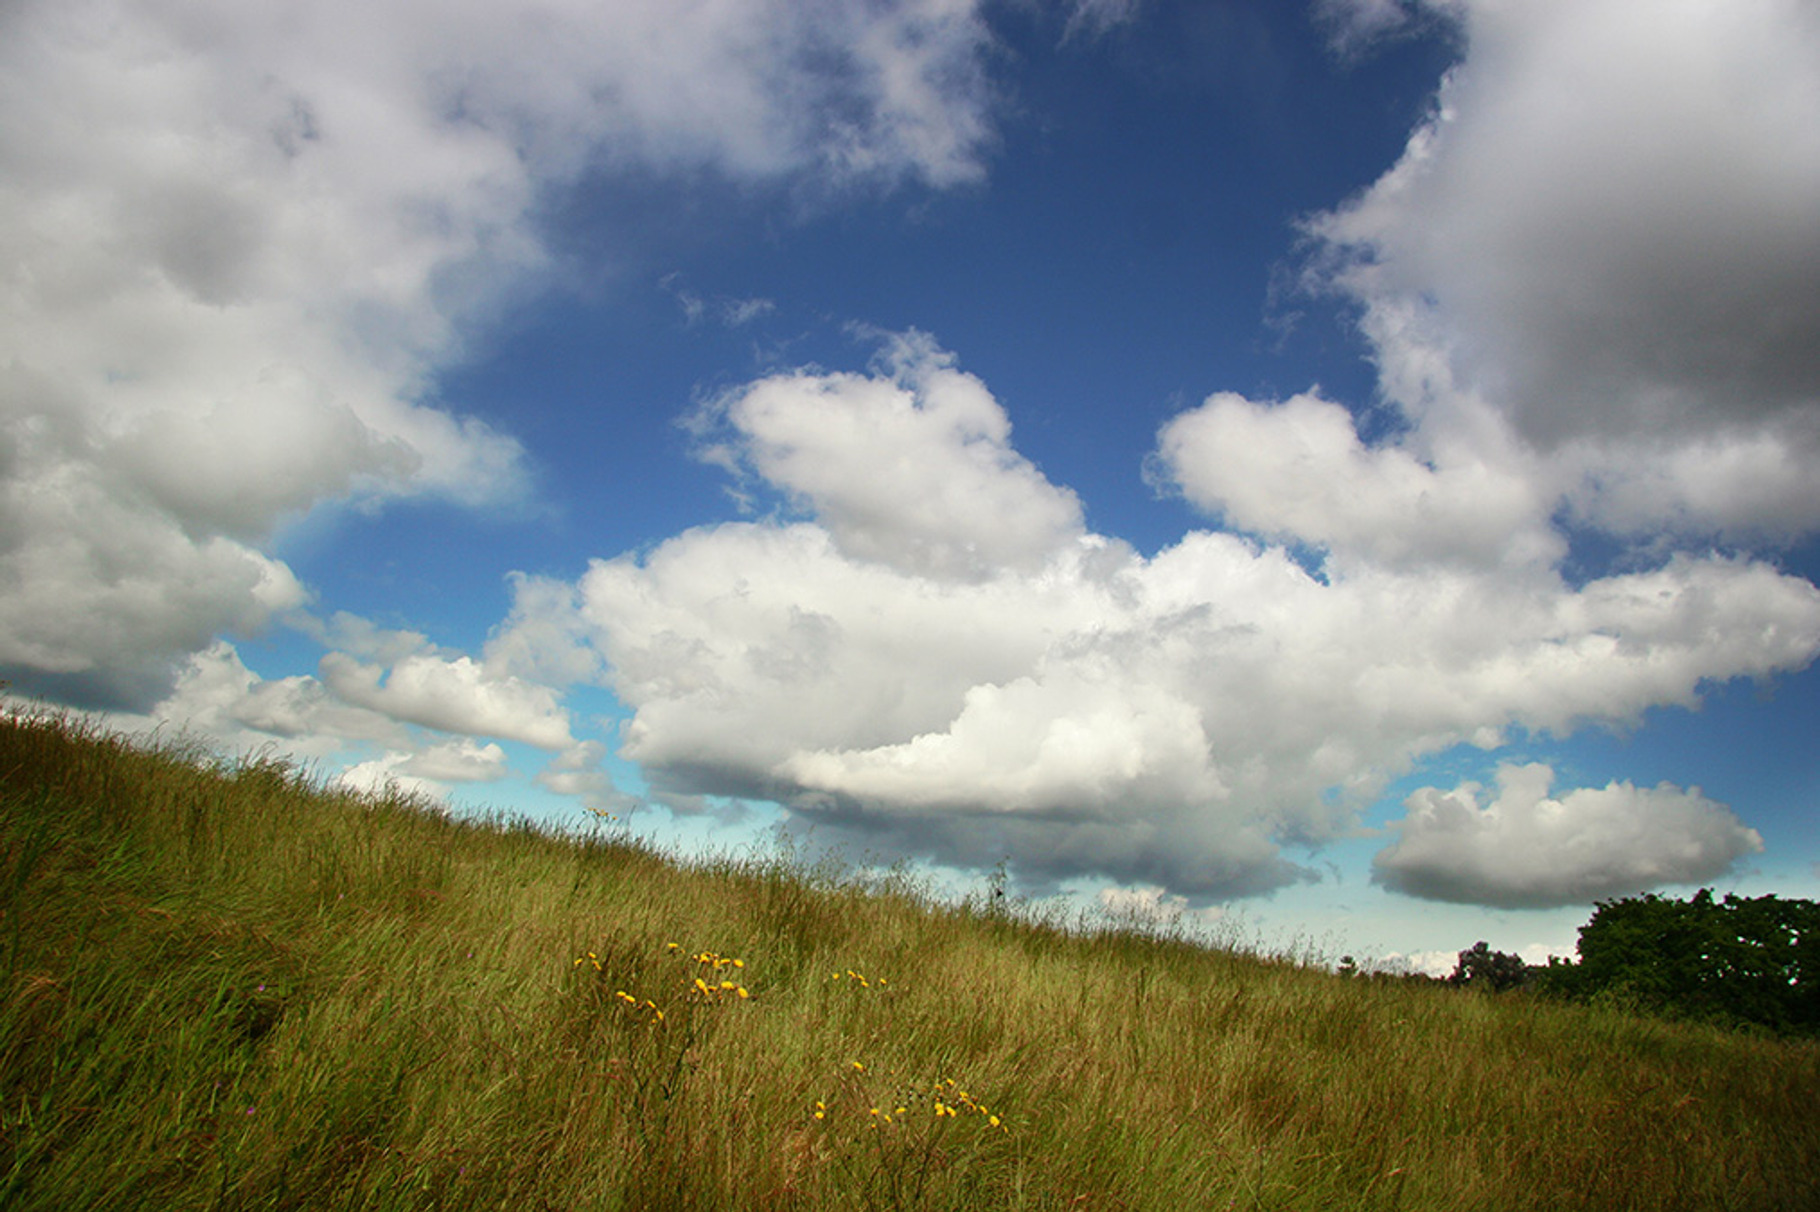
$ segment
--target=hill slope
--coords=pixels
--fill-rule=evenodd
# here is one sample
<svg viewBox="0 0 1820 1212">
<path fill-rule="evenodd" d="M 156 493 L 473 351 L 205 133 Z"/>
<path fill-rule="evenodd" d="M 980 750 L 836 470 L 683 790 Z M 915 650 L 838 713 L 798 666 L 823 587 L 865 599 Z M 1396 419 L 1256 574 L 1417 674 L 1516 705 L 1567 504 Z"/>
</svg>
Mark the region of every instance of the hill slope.
<svg viewBox="0 0 1820 1212">
<path fill-rule="evenodd" d="M 456 822 L 411 801 L 338 795 L 271 761 L 217 769 L 178 749 L 147 749 L 55 719 L 0 718 L 0 1205 L 12 1209 L 240 1208 L 501 1209 L 785 1208 L 1350 1209 L 1789 1209 L 1815 1206 L 1820 1159 L 1820 1049 L 1521 998 L 1360 979 L 1134 934 L 1086 934 L 968 906 L 937 906 L 900 883 L 841 879 L 775 861 L 688 868 L 621 838 L 559 838 L 524 824 Z"/>
</svg>

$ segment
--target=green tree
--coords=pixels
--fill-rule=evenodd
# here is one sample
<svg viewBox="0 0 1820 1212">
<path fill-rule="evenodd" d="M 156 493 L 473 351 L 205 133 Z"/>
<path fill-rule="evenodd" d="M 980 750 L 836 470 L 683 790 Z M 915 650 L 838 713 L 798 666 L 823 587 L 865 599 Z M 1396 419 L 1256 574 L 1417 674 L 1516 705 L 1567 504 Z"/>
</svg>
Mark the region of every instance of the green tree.
<svg viewBox="0 0 1820 1212">
<path fill-rule="evenodd" d="M 1820 1034 L 1820 902 L 1775 897 L 1742 898 L 1728 894 L 1721 901 L 1705 888 L 1686 902 L 1653 894 L 1599 903 L 1591 920 L 1579 931 L 1579 962 L 1571 973 L 1551 971 L 1546 985 L 1583 997 L 1619 992 L 1647 1007 L 1693 1017 L 1726 1019 L 1793 1033 Z"/>
<path fill-rule="evenodd" d="M 1492 992 L 1501 992 L 1527 984 L 1529 973 L 1523 960 L 1515 954 L 1492 951 L 1486 941 L 1479 941 L 1473 947 L 1458 953 L 1455 970 L 1447 979 L 1450 984 L 1460 987 Z"/>
</svg>

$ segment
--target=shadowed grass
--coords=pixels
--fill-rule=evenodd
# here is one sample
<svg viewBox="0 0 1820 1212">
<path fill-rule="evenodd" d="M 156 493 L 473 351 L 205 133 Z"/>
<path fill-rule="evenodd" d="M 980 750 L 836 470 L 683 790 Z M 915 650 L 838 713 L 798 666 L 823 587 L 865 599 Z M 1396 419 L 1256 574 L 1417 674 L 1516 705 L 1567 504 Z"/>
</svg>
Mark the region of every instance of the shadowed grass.
<svg viewBox="0 0 1820 1212">
<path fill-rule="evenodd" d="M 327 791 L 272 760 L 219 768 L 179 745 L 144 748 L 53 717 L 0 720 L 0 1207 L 27 1209 L 903 1208 L 1306 1209 L 1780 1209 L 1814 1206 L 1820 1159 L 1820 1048 L 1515 996 L 1495 998 L 1399 982 L 1340 979 L 1296 964 L 1129 931 L 1091 932 L 971 903 L 939 905 L 902 877 L 867 880 L 775 859 L 685 865 L 620 836 L 566 837 L 512 820 L 456 821 L 411 798 Z"/>
</svg>

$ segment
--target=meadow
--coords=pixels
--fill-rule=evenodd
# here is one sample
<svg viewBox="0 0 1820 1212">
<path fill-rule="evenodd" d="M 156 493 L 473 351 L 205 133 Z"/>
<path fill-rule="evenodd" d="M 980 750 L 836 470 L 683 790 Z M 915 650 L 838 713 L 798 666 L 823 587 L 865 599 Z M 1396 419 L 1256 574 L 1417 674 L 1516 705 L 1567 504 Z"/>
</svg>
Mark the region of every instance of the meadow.
<svg viewBox="0 0 1820 1212">
<path fill-rule="evenodd" d="M 1482 995 L 1414 981 L 1338 977 L 1321 966 L 1144 930 L 1054 920 L 989 895 L 941 903 L 904 874 L 806 865 L 785 854 L 686 862 L 608 829 L 570 834 L 511 819 L 459 820 L 408 796 L 341 793 L 276 760 L 216 761 L 180 743 L 140 744 L 55 716 L 0 718 L 0 1208 L 23 1209 L 1274 1209 L 1278 1210 L 1801 1209 L 1820 1205 L 1820 1047 L 1524 995 Z"/>
</svg>

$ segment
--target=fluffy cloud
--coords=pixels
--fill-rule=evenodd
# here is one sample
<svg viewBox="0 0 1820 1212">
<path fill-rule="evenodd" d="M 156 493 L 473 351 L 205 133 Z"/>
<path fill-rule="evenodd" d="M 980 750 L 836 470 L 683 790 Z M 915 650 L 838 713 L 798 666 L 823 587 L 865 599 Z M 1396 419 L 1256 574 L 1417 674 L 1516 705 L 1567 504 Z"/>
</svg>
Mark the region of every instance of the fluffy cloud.
<svg viewBox="0 0 1820 1212">
<path fill-rule="evenodd" d="M 23 0 L 0 18 L 0 390 L 0 666 L 13 680 L 84 700 L 142 707 L 168 691 L 184 659 L 224 632 L 252 632 L 304 603 L 304 591 L 262 547 L 285 522 L 328 504 L 429 494 L 476 505 L 524 494 L 523 452 L 512 438 L 433 406 L 432 376 L 461 353 L 465 334 L 538 280 L 547 263 L 533 219 L 539 197 L 591 170 L 709 168 L 741 180 L 810 172 L 831 183 L 920 178 L 940 186 L 978 176 L 989 100 L 979 54 L 987 35 L 969 2 L 914 0 L 882 7 L 858 0 L 757 3 L 543 0 L 514 3 L 312 0 L 274 10 L 211 0 L 175 6 L 103 0 Z"/>
<path fill-rule="evenodd" d="M 740 462 L 812 511 L 811 518 L 691 529 L 642 554 L 595 562 L 570 593 L 527 582 L 538 609 L 517 612 L 566 653 L 585 642 L 604 658 L 606 683 L 633 712 L 621 749 L 664 794 L 770 798 L 834 827 L 961 865 L 987 865 L 1010 853 L 1022 876 L 1041 881 L 1093 874 L 1201 900 L 1260 892 L 1306 876 L 1282 850 L 1347 834 L 1371 794 L 1422 756 L 1464 741 L 1495 748 L 1508 728 L 1565 733 L 1589 721 L 1633 720 L 1649 705 L 1695 703 L 1702 682 L 1803 667 L 1820 648 L 1820 591 L 1761 562 L 1695 555 L 1571 586 L 1544 560 L 1459 560 L 1373 559 L 1373 547 L 1314 576 L 1284 551 L 1228 534 L 1194 532 L 1153 557 L 1049 519 L 1066 496 L 996 438 L 982 459 L 976 435 L 1007 432 L 997 402 L 944 358 L 928 362 L 965 392 L 968 425 L 949 424 L 886 364 L 870 376 L 800 372 L 754 386 L 768 408 L 727 408 L 735 443 L 819 442 L 814 467 L 741 449 Z M 951 481 L 984 500 L 1018 502 L 1042 523 L 1000 563 L 928 560 L 929 535 L 959 551 L 968 511 L 921 513 L 919 500 L 892 503 L 898 485 Z M 1425 501 L 1399 479 L 1436 473 L 1329 441 L 1322 456 L 1350 460 L 1388 530 L 1423 537 Z M 894 444 L 916 451 L 915 479 L 865 475 Z M 852 503 L 870 492 L 881 505 L 880 528 Z M 1187 483 L 1195 453 L 1188 442 L 1170 456 Z M 507 628 L 494 642 L 501 651 L 533 648 Z M 1031 533 L 1023 517 L 998 515 L 1008 534 Z"/>
<path fill-rule="evenodd" d="M 1820 649 L 1820 590 L 1750 559 L 1662 553 L 1578 585 L 1562 577 L 1564 515 L 1653 541 L 1665 532 L 1790 533 L 1820 523 L 1820 499 L 1797 469 L 1812 463 L 1814 258 L 1820 248 L 1812 12 L 1782 3 L 1732 10 L 1600 0 L 1517 5 L 1427 4 L 1463 22 L 1467 54 L 1399 165 L 1348 206 L 1310 221 L 1317 280 L 1358 300 L 1387 403 L 1405 422 L 1391 441 L 1366 443 L 1345 409 L 1313 392 L 1273 405 L 1220 393 L 1163 428 L 1151 474 L 1239 531 L 1324 553 L 1316 574 L 1276 547 L 1200 531 L 1149 558 L 1083 529 L 1071 497 L 1011 451 L 1008 426 L 984 388 L 920 342 L 866 376 L 800 371 L 733 392 L 716 417 L 731 432 L 712 453 L 792 500 L 806 520 L 705 528 L 592 568 L 576 587 L 576 607 L 620 699 L 635 710 L 623 748 L 668 793 L 750 795 L 960 865 L 986 865 L 1009 853 L 1027 878 L 1099 875 L 1198 899 L 1254 893 L 1303 877 L 1284 849 L 1342 836 L 1383 783 L 1429 754 L 1465 741 L 1495 750 L 1511 728 L 1565 734 L 1590 722 L 1634 720 L 1649 705 L 1696 703 L 1703 682 L 1803 668 Z M 1597 848 L 1554 833 L 1545 797 L 1511 791 L 1454 836 L 1412 810 L 1378 871 L 1394 888 L 1501 904 L 1559 903 L 1720 869 L 1753 846 L 1754 834 L 1694 793 L 1614 787 L 1567 794 L 1563 811 L 1605 831 Z M 1361 38 L 1403 23 L 1411 5 L 1326 5 L 1339 33 Z M 1549 871 L 1488 870 L 1482 860 L 1524 837 Z"/>
<path fill-rule="evenodd" d="M 219 640 L 183 663 L 173 691 L 144 714 L 107 713 L 105 724 L 130 734 L 171 728 L 225 756 L 265 752 L 278 745 L 288 757 L 340 772 L 338 784 L 364 790 L 396 787 L 444 799 L 455 784 L 496 782 L 512 774 L 504 748 L 489 737 L 513 740 L 554 751 L 535 781 L 556 794 L 576 797 L 590 810 L 627 816 L 640 806 L 600 768 L 606 748 L 599 740 L 573 741 L 567 712 L 553 689 L 526 681 L 492 653 L 482 661 L 436 648 L 415 632 L 384 630 L 345 612 L 312 629 L 318 638 L 346 649 L 325 656 L 322 677 L 294 676 L 266 681 L 247 667 L 231 644 Z M 520 613 L 521 640 L 550 639 L 538 621 Z M 520 578 L 521 600 L 535 606 L 548 587 Z"/>
<path fill-rule="evenodd" d="M 710 448 L 710 457 L 748 467 L 810 508 L 846 553 L 910 572 L 943 577 L 980 578 L 1005 568 L 1033 570 L 1082 532 L 1081 508 L 1073 493 L 1052 484 L 1009 446 L 1010 422 L 980 380 L 956 369 L 951 358 L 922 333 L 891 337 L 876 376 L 794 373 L 761 380 L 729 396 L 715 410 L 735 432 L 731 445 Z"/>
<path fill-rule="evenodd" d="M 1554 562 L 1564 545 L 1547 520 L 1551 502 L 1521 466 L 1498 466 L 1479 451 L 1460 450 L 1453 461 L 1431 464 L 1399 446 L 1368 448 L 1359 440 L 1348 410 L 1311 392 L 1275 405 L 1257 404 L 1233 393 L 1220 393 L 1168 422 L 1160 433 L 1156 467 L 1191 502 L 1242 530 L 1297 541 L 1384 564 Z"/>
<path fill-rule="evenodd" d="M 417 751 L 389 751 L 380 757 L 355 764 L 343 771 L 336 781 L 341 786 L 364 792 L 381 792 L 396 789 L 438 801 L 449 794 L 451 783 L 494 782 L 509 774 L 504 751 L 499 745 L 490 743 L 483 745 L 465 738 L 431 746 Z"/>
<path fill-rule="evenodd" d="M 552 689 L 493 672 L 485 664 L 463 654 L 452 658 L 429 652 L 408 655 L 389 667 L 365 664 L 343 653 L 327 653 L 319 664 L 323 684 L 342 701 L 396 719 L 443 731 L 516 740 L 551 751 L 573 745 L 567 717 Z"/>
<path fill-rule="evenodd" d="M 569 718 L 554 689 L 520 679 L 495 664 L 435 649 L 409 633 L 384 633 L 342 615 L 334 630 L 369 637 L 385 661 L 364 662 L 346 652 L 330 652 L 321 661 L 321 678 L 298 676 L 267 681 L 246 667 L 231 643 L 217 641 L 185 662 L 172 693 L 143 716 L 115 714 L 111 720 L 128 729 L 165 722 L 230 751 L 249 751 L 278 739 L 295 755 L 317 759 L 370 743 L 386 746 L 395 766 L 409 762 L 425 768 L 404 771 L 459 782 L 453 774 L 430 774 L 425 763 L 447 771 L 458 746 L 471 766 L 479 737 L 513 740 L 560 753 L 558 767 L 576 769 Z M 420 740 L 414 729 L 453 735 Z"/>
<path fill-rule="evenodd" d="M 183 663 L 171 693 L 143 715 L 113 714 L 109 722 L 129 732 L 170 725 L 227 753 L 252 753 L 281 740 L 287 753 L 302 759 L 331 758 L 350 746 L 374 743 L 402 750 L 410 744 L 409 730 L 392 717 L 341 701 L 315 678 L 298 676 L 267 681 L 246 667 L 232 644 L 218 640 Z"/>
<path fill-rule="evenodd" d="M 556 755 L 537 776 L 536 783 L 555 793 L 579 798 L 584 810 L 599 816 L 622 819 L 637 811 L 642 805 L 636 798 L 618 790 L 611 778 L 599 765 L 606 756 L 606 746 L 599 741 L 583 741 Z"/>
<path fill-rule="evenodd" d="M 1625 782 L 1549 795 L 1555 772 L 1545 764 L 1500 767 L 1495 797 L 1471 781 L 1449 791 L 1424 787 L 1406 799 L 1407 816 L 1392 827 L 1400 836 L 1374 860 L 1374 880 L 1398 891 L 1428 899 L 1519 908 L 1555 907 L 1638 893 L 1667 884 L 1691 883 L 1720 877 L 1740 858 L 1763 850 L 1761 835 L 1743 825 L 1725 805 L 1666 783 L 1649 790 Z"/>
<path fill-rule="evenodd" d="M 441 782 L 493 782 L 505 777 L 508 772 L 504 750 L 496 743 L 479 743 L 469 737 L 440 744 L 407 756 L 396 767 L 401 773 Z"/>
<path fill-rule="evenodd" d="M 1415 133 L 1401 162 L 1360 197 L 1309 225 L 1326 246 L 1328 279 L 1363 302 L 1389 395 L 1429 437 L 1485 420 L 1482 407 L 1555 465 L 1583 519 L 1627 535 L 1674 528 L 1747 537 L 1796 534 L 1820 523 L 1820 496 L 1800 471 L 1820 455 L 1820 100 L 1813 64 L 1820 59 L 1820 12 L 1789 0 L 1725 7 L 1698 0 L 1551 0 L 1519 5 L 1469 0 L 1452 6 L 1467 35 L 1467 56 L 1444 83 L 1433 119 Z"/>
</svg>

